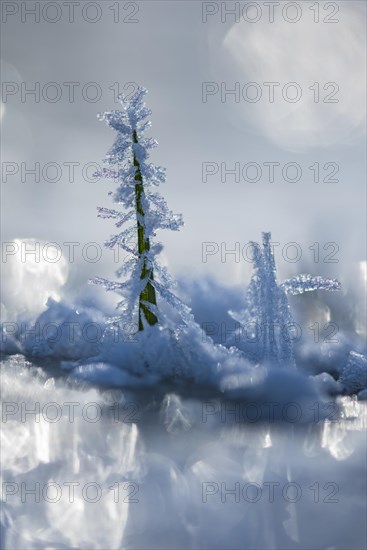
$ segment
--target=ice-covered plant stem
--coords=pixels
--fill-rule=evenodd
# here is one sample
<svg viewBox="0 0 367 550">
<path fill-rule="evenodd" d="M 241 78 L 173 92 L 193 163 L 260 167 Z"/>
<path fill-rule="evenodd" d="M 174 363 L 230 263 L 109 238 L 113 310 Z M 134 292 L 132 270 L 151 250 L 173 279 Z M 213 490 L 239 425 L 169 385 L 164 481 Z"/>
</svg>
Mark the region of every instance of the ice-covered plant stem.
<svg viewBox="0 0 367 550">
<path fill-rule="evenodd" d="M 150 325 L 155 325 L 158 321 L 157 316 L 145 304 L 145 302 L 157 306 L 156 292 L 152 282 L 154 279 L 153 267 L 147 267 L 145 253 L 150 252 L 150 243 L 149 238 L 145 234 L 144 222 L 143 221 L 145 216 L 143 206 L 144 186 L 139 163 L 134 151 L 133 156 L 134 167 L 136 167 L 135 178 L 135 190 L 136 210 L 137 226 L 138 248 L 139 258 L 143 259 L 140 277 L 141 280 L 146 280 L 146 285 L 139 295 L 139 330 L 143 330 L 143 323 L 142 314 Z M 133 131 L 133 143 L 138 145 L 138 138 L 136 128 Z"/>
<path fill-rule="evenodd" d="M 154 139 L 145 137 L 145 132 L 151 125 L 147 119 L 152 112 L 144 104 L 145 89 L 139 87 L 131 97 L 118 96 L 123 109 L 103 113 L 98 117 L 117 133 L 115 140 L 105 159 L 106 167 L 96 174 L 101 177 L 111 179 L 119 185 L 113 194 L 114 202 L 123 205 L 123 212 L 98 206 L 98 217 L 114 219 L 117 228 L 125 227 L 104 243 L 107 248 L 119 247 L 130 255 L 116 273 L 118 277 L 125 276 L 125 281 L 119 282 L 97 277 L 90 282 L 104 286 L 107 290 L 120 292 L 124 298 L 117 306 L 123 313 L 110 321 L 114 323 L 123 320 L 131 324 L 137 312 L 139 332 L 162 321 L 163 315 L 157 308 L 157 294 L 159 294 L 170 304 L 185 323 L 190 319 L 189 309 L 171 291 L 172 281 L 167 271 L 157 260 L 162 247 L 159 242 L 155 242 L 156 232 L 161 229 L 179 230 L 183 223 L 181 215 L 174 215 L 169 209 L 163 197 L 152 189 L 165 182 L 165 169 L 148 162 L 149 150 L 158 144 Z"/>
</svg>

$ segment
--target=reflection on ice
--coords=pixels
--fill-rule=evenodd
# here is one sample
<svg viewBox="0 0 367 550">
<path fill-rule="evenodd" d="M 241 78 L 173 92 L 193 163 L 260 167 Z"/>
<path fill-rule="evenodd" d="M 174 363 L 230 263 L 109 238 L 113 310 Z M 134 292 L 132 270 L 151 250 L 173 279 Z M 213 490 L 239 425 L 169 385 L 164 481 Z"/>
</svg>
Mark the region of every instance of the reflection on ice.
<svg viewBox="0 0 367 550">
<path fill-rule="evenodd" d="M 305 423 L 237 422 L 233 415 L 216 422 L 204 422 L 202 402 L 169 394 L 160 402 L 118 390 L 99 391 L 88 386 L 71 386 L 62 379 L 49 379 L 44 372 L 25 363 L 18 357 L 3 363 L 2 385 L 3 413 L 2 447 L 4 548 L 149 549 L 153 548 L 276 549 L 363 548 L 365 544 L 363 526 L 365 507 L 365 451 L 366 403 L 346 397 L 340 399 L 341 419 Z M 58 404 L 62 415 L 56 422 Z"/>
<path fill-rule="evenodd" d="M 339 399 L 342 407 L 342 415 L 343 421 L 340 422 L 326 421 L 323 427 L 322 442 L 322 447 L 328 450 L 333 457 L 339 461 L 345 460 L 351 456 L 355 451 L 356 442 L 353 436 L 355 432 L 364 432 L 367 426 L 367 408 L 364 402 L 358 401 L 354 398 L 349 398 L 345 397 Z"/>
</svg>

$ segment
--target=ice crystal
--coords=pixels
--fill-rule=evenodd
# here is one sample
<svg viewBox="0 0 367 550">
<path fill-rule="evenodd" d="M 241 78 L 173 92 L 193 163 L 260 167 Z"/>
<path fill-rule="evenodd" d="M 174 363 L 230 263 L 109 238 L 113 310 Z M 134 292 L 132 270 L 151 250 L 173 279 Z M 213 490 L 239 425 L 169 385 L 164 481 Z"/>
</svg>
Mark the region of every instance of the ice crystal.
<svg viewBox="0 0 367 550">
<path fill-rule="evenodd" d="M 256 243 L 252 243 L 255 252 L 254 257 L 254 272 L 247 291 L 245 309 L 239 313 L 230 312 L 231 316 L 241 324 L 241 335 L 245 334 L 247 343 L 245 351 L 253 361 L 260 362 L 269 362 L 282 366 L 287 365 L 295 368 L 295 362 L 293 349 L 294 331 L 295 326 L 286 294 L 299 294 L 314 290 L 340 290 L 340 283 L 336 280 L 332 280 L 317 276 L 301 275 L 289 279 L 278 285 L 275 262 L 271 242 L 271 233 L 262 233 L 262 248 Z"/>
<path fill-rule="evenodd" d="M 308 274 L 302 274 L 286 280 L 280 286 L 289 294 L 295 295 L 310 291 L 321 290 L 337 291 L 341 289 L 341 283 L 335 279 L 330 279 L 319 276 L 314 277 Z"/>
</svg>

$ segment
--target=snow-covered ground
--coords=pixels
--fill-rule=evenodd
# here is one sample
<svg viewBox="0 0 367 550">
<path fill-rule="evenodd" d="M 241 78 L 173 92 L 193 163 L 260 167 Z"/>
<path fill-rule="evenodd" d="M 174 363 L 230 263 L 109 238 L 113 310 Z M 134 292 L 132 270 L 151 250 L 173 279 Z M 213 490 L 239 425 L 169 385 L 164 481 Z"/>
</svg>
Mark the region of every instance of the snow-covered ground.
<svg viewBox="0 0 367 550">
<path fill-rule="evenodd" d="M 364 549 L 366 545 L 365 517 L 366 505 L 366 442 L 365 359 L 359 354 L 348 355 L 352 349 L 363 353 L 363 341 L 352 326 L 339 335 L 339 344 L 321 344 L 303 338 L 295 348 L 297 369 L 250 362 L 240 350 L 222 344 L 220 332 L 210 338 L 201 328 L 203 320 L 228 321 L 225 310 L 241 306 L 232 289 L 213 292 L 214 281 L 201 285 L 185 283 L 198 324 L 192 323 L 187 329 L 153 327 L 133 338 L 128 332 L 97 343 L 96 327 L 104 329 L 108 303 L 101 308 L 84 298 L 76 307 L 64 300 L 65 266 L 56 264 L 51 272 L 13 265 L 13 270 L 22 269 L 22 296 L 6 293 L 3 305 L 2 364 L 2 549 L 156 549 L 323 549 L 327 550 Z M 46 306 L 33 290 L 42 278 L 43 290 L 51 297 Z M 211 296 L 221 294 L 221 301 L 213 303 Z"/>
</svg>

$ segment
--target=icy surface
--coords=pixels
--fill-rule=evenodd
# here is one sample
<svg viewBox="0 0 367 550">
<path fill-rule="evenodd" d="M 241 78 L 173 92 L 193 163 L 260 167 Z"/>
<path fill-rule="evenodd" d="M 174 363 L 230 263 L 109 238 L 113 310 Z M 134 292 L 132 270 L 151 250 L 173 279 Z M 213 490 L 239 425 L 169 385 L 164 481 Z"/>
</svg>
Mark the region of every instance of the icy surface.
<svg viewBox="0 0 367 550">
<path fill-rule="evenodd" d="M 164 399 L 118 390 L 97 390 L 87 386 L 73 387 L 61 379 L 53 379 L 17 355 L 2 363 L 2 400 L 7 407 L 2 432 L 2 472 L 3 492 L 2 521 L 2 548 L 11 549 L 27 548 L 138 549 L 164 548 L 169 549 L 291 549 L 350 548 L 362 550 L 365 546 L 365 500 L 366 404 L 343 397 L 339 404 L 341 415 L 326 423 L 317 416 L 320 411 L 314 406 L 309 410 L 314 419 L 305 426 L 297 422 L 242 422 L 242 415 L 253 416 L 254 406 L 240 408 L 238 416 L 223 411 L 224 403 L 207 398 L 201 401 L 169 394 Z M 39 482 L 40 499 L 35 503 L 35 494 L 23 492 L 34 490 Z M 22 417 L 24 410 L 35 410 L 37 402 L 40 412 Z M 60 409 L 60 418 L 55 422 L 56 404 Z M 96 490 L 100 491 L 100 497 L 95 503 Z M 96 410 L 101 413 L 95 422 Z"/>
</svg>

